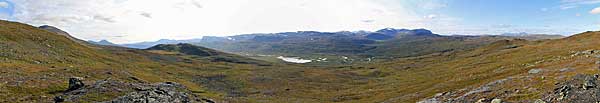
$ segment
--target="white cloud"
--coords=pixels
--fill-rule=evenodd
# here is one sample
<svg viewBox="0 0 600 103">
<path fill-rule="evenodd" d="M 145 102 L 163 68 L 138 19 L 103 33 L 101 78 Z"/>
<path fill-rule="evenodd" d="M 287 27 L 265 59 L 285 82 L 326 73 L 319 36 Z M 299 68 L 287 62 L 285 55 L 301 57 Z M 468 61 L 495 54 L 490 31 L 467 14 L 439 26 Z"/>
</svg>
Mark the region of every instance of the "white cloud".
<svg viewBox="0 0 600 103">
<path fill-rule="evenodd" d="M 600 7 L 595 8 L 593 9 L 588 13 L 595 14 L 600 14 Z"/>
<path fill-rule="evenodd" d="M 412 1 L 386 0 L 12 0 L 15 11 L 11 18 L 15 21 L 36 25 L 43 25 L 47 24 L 59 27 L 79 38 L 96 40 L 105 39 L 119 43 L 125 43 L 156 40 L 161 39 L 180 39 L 199 38 L 203 36 L 223 36 L 250 33 L 264 33 L 309 30 L 322 31 L 361 30 L 374 30 L 388 27 L 401 28 L 425 28 L 441 34 L 460 34 L 503 33 L 515 29 L 527 27 L 522 25 L 518 27 L 502 25 L 494 26 L 503 28 L 496 28 L 490 24 L 469 24 L 458 17 L 453 17 L 437 10 L 447 8 L 448 4 L 443 0 L 416 0 Z M 594 2 L 578 0 L 564 0 L 561 5 L 576 7 L 580 5 Z M 555 30 L 559 32 L 564 31 L 564 29 L 532 28 L 521 30 L 533 33 L 546 32 L 542 30 Z M 540 9 L 544 11 L 548 9 Z"/>
<path fill-rule="evenodd" d="M 387 27 L 408 28 L 419 28 L 424 26 L 411 22 L 422 21 L 422 15 L 418 15 L 411 10 L 401 7 L 387 5 L 376 0 L 255 0 L 134 0 L 12 0 L 15 6 L 14 20 L 35 25 L 42 25 L 47 24 L 56 26 L 69 32 L 75 36 L 85 39 L 107 39 L 119 43 L 124 43 L 155 40 L 163 38 L 176 39 L 198 38 L 202 36 L 221 36 L 247 33 L 268 32 L 277 32 L 307 30 L 329 31 L 350 30 L 373 30 Z M 431 4 L 431 8 L 439 8 L 444 6 Z M 433 18 L 437 16 L 429 16 Z"/>
<path fill-rule="evenodd" d="M 490 27 L 495 28 L 508 28 L 515 27 L 515 25 L 505 24 L 496 24 L 498 25 L 493 25 Z"/>
<path fill-rule="evenodd" d="M 583 5 L 596 4 L 600 3 L 600 0 L 562 0 L 560 3 L 562 4 L 558 7 L 563 10 L 564 10 L 568 9 L 580 7 L 578 6 Z"/>
<path fill-rule="evenodd" d="M 570 5 L 561 5 L 560 8 L 561 10 L 572 9 L 570 8 L 575 8 L 578 6 Z"/>
<path fill-rule="evenodd" d="M 4 1 L 0 1 L 0 8 L 7 8 L 11 5 L 10 4 Z"/>
<path fill-rule="evenodd" d="M 142 12 L 144 13 L 140 13 L 140 15 L 148 18 L 152 18 L 152 14 L 150 13 Z"/>
<path fill-rule="evenodd" d="M 446 8 L 448 5 L 448 4 L 442 1 L 434 0 L 430 0 L 426 1 L 422 1 L 424 2 L 420 4 L 422 4 L 421 6 L 422 8 L 431 10 L 436 9 Z"/>
<path fill-rule="evenodd" d="M 600 0 L 562 0 L 561 3 L 570 4 L 591 4 L 600 3 Z"/>
<path fill-rule="evenodd" d="M 5 13 L 0 13 L 0 20 L 9 20 L 7 18 L 11 17 L 7 14 Z"/>
<path fill-rule="evenodd" d="M 423 17 L 426 19 L 434 19 L 439 16 L 435 14 L 431 14 Z"/>
</svg>

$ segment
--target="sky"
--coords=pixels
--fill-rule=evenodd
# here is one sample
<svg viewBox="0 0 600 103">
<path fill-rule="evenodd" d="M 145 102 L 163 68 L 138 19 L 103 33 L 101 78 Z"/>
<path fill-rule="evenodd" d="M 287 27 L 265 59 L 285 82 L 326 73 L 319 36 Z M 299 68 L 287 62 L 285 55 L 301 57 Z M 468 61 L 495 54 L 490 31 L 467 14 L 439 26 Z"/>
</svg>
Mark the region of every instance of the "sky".
<svg viewBox="0 0 600 103">
<path fill-rule="evenodd" d="M 553 34 L 570 35 L 586 31 L 600 30 L 600 0 L 0 0 L 0 19 L 25 23 L 36 26 L 47 25 L 55 26 L 64 30 L 76 37 L 87 40 L 107 40 L 117 43 L 130 43 L 163 39 L 185 39 L 200 38 L 204 36 L 227 36 L 254 33 L 266 33 L 300 31 L 322 31 L 326 32 L 367 30 L 372 31 L 385 28 L 404 28 L 413 29 L 424 28 L 443 35 L 472 35 L 512 33 L 523 32 L 539 34 Z"/>
</svg>

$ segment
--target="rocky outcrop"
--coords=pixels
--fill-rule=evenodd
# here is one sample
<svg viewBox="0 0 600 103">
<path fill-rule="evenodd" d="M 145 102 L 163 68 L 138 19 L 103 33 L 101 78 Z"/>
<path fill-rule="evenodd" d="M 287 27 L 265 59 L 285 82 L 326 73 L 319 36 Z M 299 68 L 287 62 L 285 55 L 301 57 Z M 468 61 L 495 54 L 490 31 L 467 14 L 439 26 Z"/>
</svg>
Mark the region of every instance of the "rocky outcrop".
<svg viewBox="0 0 600 103">
<path fill-rule="evenodd" d="M 588 74 L 578 74 L 567 80 L 563 82 L 557 83 L 554 90 L 545 94 L 539 99 L 534 99 L 520 102 L 546 103 L 595 103 L 600 101 L 600 87 L 598 87 L 598 83 L 600 83 L 599 76 L 598 74 L 594 75 Z M 478 95 L 481 93 L 494 91 L 496 89 L 492 89 L 492 86 L 497 84 L 502 83 L 507 80 L 502 79 L 485 85 L 481 87 L 477 88 L 463 94 L 462 96 L 458 95 L 464 92 L 464 90 L 446 92 L 438 94 L 431 98 L 419 102 L 422 103 L 452 103 L 459 102 L 472 103 L 470 102 L 479 103 L 501 103 L 505 101 L 501 97 L 497 96 L 491 99 L 489 98 L 473 98 L 468 95 Z M 453 97 L 459 97 L 457 98 L 451 98 Z"/>
<path fill-rule="evenodd" d="M 82 40 L 72 36 L 67 32 L 60 29 L 56 27 L 47 25 L 44 25 L 37 28 L 44 30 L 45 30 L 52 33 L 56 33 L 55 34 L 64 36 L 69 39 L 79 43 L 84 43 L 86 42 Z"/>
<path fill-rule="evenodd" d="M 54 100 L 56 102 L 90 102 L 113 103 L 213 103 L 215 102 L 209 99 L 201 98 L 191 92 L 184 86 L 177 83 L 171 82 L 158 83 L 154 84 L 140 83 L 127 83 L 111 80 L 104 80 L 98 81 L 90 85 L 84 85 L 81 79 L 75 78 L 69 78 L 69 89 L 61 95 L 55 97 Z"/>
<path fill-rule="evenodd" d="M 600 101 L 600 88 L 598 88 L 596 84 L 600 82 L 598 79 L 598 75 L 585 75 L 581 74 L 575 76 L 571 79 L 565 82 L 557 84 L 556 87 L 553 92 L 544 96 L 543 99 L 545 102 L 552 103 L 594 103 Z"/>
<path fill-rule="evenodd" d="M 161 83 L 153 85 L 142 86 L 138 86 L 134 88 L 136 91 L 106 102 L 104 103 L 129 103 L 133 102 L 138 103 L 165 103 L 169 102 L 176 103 L 183 103 L 198 102 L 202 100 L 193 99 L 194 95 L 185 91 L 183 91 L 177 90 L 184 88 L 181 85 L 170 82 L 165 82 L 167 83 Z"/>
<path fill-rule="evenodd" d="M 69 83 L 67 91 L 70 91 L 78 89 L 84 86 L 85 85 L 82 80 L 82 78 L 78 77 L 71 77 L 73 78 L 69 78 Z"/>
</svg>

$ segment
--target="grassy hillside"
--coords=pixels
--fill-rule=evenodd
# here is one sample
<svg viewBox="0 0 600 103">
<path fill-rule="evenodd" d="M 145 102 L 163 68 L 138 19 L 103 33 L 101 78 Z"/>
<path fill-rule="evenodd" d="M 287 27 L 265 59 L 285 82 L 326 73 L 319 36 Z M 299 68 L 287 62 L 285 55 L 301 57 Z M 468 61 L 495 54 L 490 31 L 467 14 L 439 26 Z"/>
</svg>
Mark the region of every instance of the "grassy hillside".
<svg viewBox="0 0 600 103">
<path fill-rule="evenodd" d="M 377 49 L 370 50 L 366 53 L 374 56 L 382 58 L 387 57 L 392 57 L 397 58 L 406 57 L 419 56 L 439 52 L 460 51 L 464 50 L 468 50 L 482 46 L 490 44 L 490 43 L 502 40 L 509 40 L 515 38 L 500 36 L 441 36 L 437 37 L 409 37 L 391 40 L 372 45 Z"/>
<path fill-rule="evenodd" d="M 326 33 L 316 32 L 293 32 L 291 33 L 253 35 L 253 37 L 247 37 L 244 39 L 237 39 L 225 41 L 200 42 L 195 44 L 242 55 L 258 59 L 274 62 L 281 61 L 273 58 L 280 56 L 300 57 L 314 61 L 309 64 L 334 65 L 360 63 L 364 63 L 391 60 L 389 59 L 417 56 L 439 52 L 457 51 L 468 50 L 500 40 L 513 39 L 513 37 L 501 36 L 442 36 L 435 34 L 406 34 L 398 33 L 393 36 L 385 35 L 390 38 L 382 40 L 368 38 L 372 35 L 384 35 L 378 33 L 367 34 L 353 33 L 345 34 L 345 32 Z M 327 61 L 315 61 L 321 58 L 327 58 Z"/>
<path fill-rule="evenodd" d="M 225 62 L 243 64 L 254 64 L 263 66 L 267 66 L 273 64 L 268 62 L 253 59 L 237 55 L 226 53 L 211 49 L 203 47 L 193 45 L 191 44 L 181 43 L 179 44 L 161 44 L 151 47 L 147 49 L 146 50 L 153 53 L 167 55 L 175 56 L 192 59 L 202 60 L 206 60 L 214 62 Z"/>
<path fill-rule="evenodd" d="M 576 74 L 591 74 L 598 73 L 597 68 L 598 54 L 597 50 L 600 48 L 594 45 L 600 44 L 597 40 L 600 36 L 600 32 L 587 32 L 566 38 L 555 40 L 534 41 L 536 42 L 521 40 L 508 40 L 496 42 L 486 46 L 472 50 L 463 52 L 455 52 L 437 53 L 424 56 L 399 59 L 394 61 L 373 64 L 365 68 L 377 68 L 375 69 L 349 69 L 349 71 L 360 73 L 368 73 L 377 71 L 388 75 L 381 78 L 381 81 L 368 84 L 357 87 L 357 88 L 368 89 L 368 91 L 345 91 L 355 95 L 348 95 L 348 97 L 357 98 L 362 98 L 357 101 L 368 102 L 375 100 L 378 102 L 415 102 L 434 97 L 438 100 L 443 101 L 456 100 L 454 101 L 474 102 L 483 98 L 491 99 L 496 98 L 502 99 L 506 101 L 521 102 L 531 102 L 553 92 L 555 83 L 559 83 L 566 80 Z M 541 72 L 531 72 L 540 70 Z"/>
<path fill-rule="evenodd" d="M 145 82 L 150 83 L 171 81 L 181 83 L 196 93 L 202 96 L 213 98 L 220 101 L 230 101 L 226 97 L 232 91 L 241 91 L 242 89 L 228 90 L 217 89 L 221 87 L 225 88 L 229 87 L 250 88 L 246 86 L 247 79 L 253 79 L 248 76 L 257 70 L 268 68 L 276 68 L 269 66 L 259 66 L 255 64 L 244 64 L 224 62 L 201 59 L 191 59 L 165 55 L 139 50 L 116 47 L 88 47 L 73 41 L 62 35 L 58 35 L 54 33 L 31 26 L 14 22 L 0 21 L 0 69 L 0 80 L 5 81 L 0 84 L 0 102 L 16 101 L 19 102 L 32 102 L 51 101 L 54 96 L 59 94 L 67 88 L 67 78 L 72 77 L 83 77 L 88 84 L 98 80 L 110 79 L 127 82 Z M 109 100 L 119 95 L 117 94 L 86 95 L 84 100 L 95 101 L 102 101 Z M 224 86 L 215 84 L 229 84 L 233 84 Z M 211 77 L 218 77 L 216 80 Z"/>
<path fill-rule="evenodd" d="M 385 61 L 340 65 L 308 65 L 271 63 L 247 58 L 187 44 L 161 45 L 145 50 L 106 46 L 86 46 L 71 40 L 65 36 L 20 23 L 0 21 L 0 82 L 0 102 L 49 102 L 55 96 L 61 94 L 67 87 L 67 77 L 83 77 L 86 85 L 98 80 L 110 79 L 123 82 L 138 83 L 177 82 L 187 87 L 195 94 L 222 102 L 352 102 L 356 103 L 375 102 L 401 102 L 410 103 L 428 99 L 431 100 L 455 102 L 473 102 L 483 98 L 497 98 L 512 102 L 529 102 L 542 98 L 553 91 L 556 83 L 560 83 L 577 74 L 596 74 L 598 65 L 600 32 L 588 32 L 561 39 L 552 40 L 530 41 L 519 39 L 502 40 L 481 45 L 479 40 L 487 40 L 486 38 L 470 39 L 458 38 L 441 44 L 412 42 L 426 47 L 435 46 L 451 47 L 455 45 L 479 45 L 470 49 L 445 51 L 444 48 L 431 48 L 445 52 L 433 52 L 421 56 L 397 58 Z M 110 92 L 101 94 L 90 94 L 82 96 L 81 100 L 93 102 L 110 100 L 123 94 L 119 92 Z M 408 48 L 391 44 L 368 44 L 372 45 L 386 45 L 390 47 Z"/>
<path fill-rule="evenodd" d="M 266 65 L 262 64 L 232 62 L 226 61 L 215 61 L 215 54 L 207 57 L 191 54 L 184 51 L 161 50 L 140 50 L 107 46 L 86 46 L 73 41 L 64 36 L 24 24 L 4 21 L 0 21 L 0 54 L 0 80 L 5 82 L 0 82 L 0 102 L 50 102 L 53 98 L 66 90 L 68 77 L 82 77 L 87 85 L 96 81 L 108 79 L 124 82 L 138 83 L 177 82 L 187 87 L 195 94 L 222 102 L 323 102 L 334 101 L 337 94 L 335 91 L 348 89 L 356 85 L 370 81 L 369 78 L 347 72 L 339 71 L 334 68 L 305 66 L 301 65 L 279 64 Z M 79 98 L 84 101 L 94 102 L 110 100 L 123 94 L 117 91 L 98 94 L 87 94 Z M 249 59 L 238 56 L 217 52 L 216 57 L 224 56 L 236 60 L 245 61 Z M 196 47 L 199 51 L 205 48 Z"/>
</svg>

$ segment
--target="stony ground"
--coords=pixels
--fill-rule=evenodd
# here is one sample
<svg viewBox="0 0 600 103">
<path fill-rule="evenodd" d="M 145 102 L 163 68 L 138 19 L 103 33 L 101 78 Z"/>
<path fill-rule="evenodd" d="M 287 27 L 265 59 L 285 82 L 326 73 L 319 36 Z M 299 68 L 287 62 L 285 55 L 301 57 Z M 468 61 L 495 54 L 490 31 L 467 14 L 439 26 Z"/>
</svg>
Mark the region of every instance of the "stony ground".
<svg viewBox="0 0 600 103">
<path fill-rule="evenodd" d="M 199 97 L 193 93 L 183 85 L 171 82 L 159 83 L 152 84 L 146 83 L 126 83 L 108 79 L 109 80 L 104 80 L 96 81 L 95 83 L 87 85 L 79 78 L 70 78 L 69 83 L 69 88 L 66 90 L 61 92 L 58 96 L 54 97 L 54 102 L 79 102 L 94 101 L 89 99 L 99 98 L 106 97 L 101 95 L 115 94 L 119 97 L 113 99 L 109 101 L 105 101 L 102 103 L 133 103 L 131 102 L 140 103 L 164 103 L 168 102 L 177 103 L 215 103 L 212 100 L 204 98 Z"/>
</svg>

